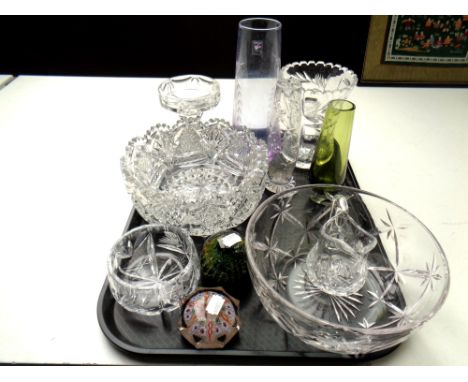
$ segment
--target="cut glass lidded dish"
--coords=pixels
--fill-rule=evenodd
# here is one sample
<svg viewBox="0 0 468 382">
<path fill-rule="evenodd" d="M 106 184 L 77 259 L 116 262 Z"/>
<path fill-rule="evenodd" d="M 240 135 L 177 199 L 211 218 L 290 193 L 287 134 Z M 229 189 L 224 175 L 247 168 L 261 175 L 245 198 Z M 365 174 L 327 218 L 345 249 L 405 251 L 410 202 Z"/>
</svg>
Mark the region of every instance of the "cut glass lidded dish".
<svg viewBox="0 0 468 382">
<path fill-rule="evenodd" d="M 236 226 L 246 220 L 253 212 L 262 197 L 267 169 L 267 149 L 265 144 L 255 138 L 253 134 L 246 129 L 241 128 L 235 129 L 226 121 L 221 119 L 211 119 L 206 122 L 200 121 L 202 113 L 219 103 L 220 93 L 218 82 L 206 76 L 187 75 L 175 77 L 163 82 L 159 88 L 160 101 L 162 106 L 177 112 L 180 118 L 174 125 L 158 124 L 150 128 L 145 135 L 131 139 L 121 160 L 121 167 L 127 189 L 138 212 L 148 223 L 159 222 L 185 228 L 191 235 L 205 236 Z"/>
<path fill-rule="evenodd" d="M 249 270 L 254 288 L 265 308 L 282 328 L 308 344 L 326 351 L 355 355 L 372 353 L 391 348 L 406 340 L 412 332 L 430 320 L 443 304 L 449 289 L 449 268 L 443 249 L 426 226 L 407 210 L 382 197 L 354 188 L 331 185 L 306 185 L 274 195 L 261 204 L 249 220 L 245 239 Z"/>
</svg>

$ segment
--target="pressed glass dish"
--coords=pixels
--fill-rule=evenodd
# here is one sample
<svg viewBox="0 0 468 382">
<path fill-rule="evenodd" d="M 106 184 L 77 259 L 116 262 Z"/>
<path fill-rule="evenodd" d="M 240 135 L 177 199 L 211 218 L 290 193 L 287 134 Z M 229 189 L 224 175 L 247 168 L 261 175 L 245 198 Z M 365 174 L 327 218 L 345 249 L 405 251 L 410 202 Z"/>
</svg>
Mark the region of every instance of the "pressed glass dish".
<svg viewBox="0 0 468 382">
<path fill-rule="evenodd" d="M 267 311 L 283 329 L 310 345 L 326 351 L 355 355 L 377 352 L 393 347 L 404 341 L 416 329 L 420 327 L 438 311 L 446 299 L 449 287 L 449 268 L 444 252 L 434 236 L 414 215 L 390 201 L 376 195 L 349 187 L 330 185 L 307 185 L 269 197 L 253 214 L 248 224 L 246 235 L 246 246 L 249 269 L 255 290 Z"/>
<path fill-rule="evenodd" d="M 169 312 L 179 307 L 181 300 L 195 289 L 200 277 L 200 266 L 198 254 L 194 243 L 188 233 L 180 228 L 157 224 L 151 224 L 138 227 L 126 233 L 114 244 L 107 262 L 108 278 L 110 289 L 114 298 L 121 306 L 130 311 L 145 315 L 155 315 L 165 311 Z"/>
<path fill-rule="evenodd" d="M 127 189 L 131 196 L 135 207 L 143 218 L 148 222 L 160 222 L 185 228 L 193 236 L 207 236 L 222 230 L 234 227 L 246 220 L 252 213 L 262 197 L 267 169 L 267 145 L 256 139 L 252 133 L 245 129 L 233 129 L 228 122 L 220 119 L 212 119 L 206 122 L 200 122 L 198 118 L 181 119 L 173 126 L 159 124 L 149 129 L 144 136 L 135 138 L 130 141 L 121 160 L 121 167 Z"/>
<path fill-rule="evenodd" d="M 160 101 L 162 106 L 168 109 L 176 112 L 183 117 L 200 117 L 204 111 L 208 110 L 217 105 L 220 99 L 220 90 L 219 83 L 215 80 L 209 77 L 198 75 L 183 75 L 181 76 L 173 77 L 163 82 L 158 88 Z"/>
</svg>

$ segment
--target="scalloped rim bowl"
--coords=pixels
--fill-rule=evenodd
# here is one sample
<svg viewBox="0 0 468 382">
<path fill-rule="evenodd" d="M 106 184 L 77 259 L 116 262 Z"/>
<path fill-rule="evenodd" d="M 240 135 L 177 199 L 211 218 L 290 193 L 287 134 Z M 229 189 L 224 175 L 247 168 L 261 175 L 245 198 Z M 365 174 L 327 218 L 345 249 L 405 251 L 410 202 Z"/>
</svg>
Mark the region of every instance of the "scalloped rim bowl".
<svg viewBox="0 0 468 382">
<path fill-rule="evenodd" d="M 331 92 L 351 90 L 355 87 L 358 81 L 357 75 L 350 69 L 344 66 L 338 64 L 330 63 L 326 63 L 323 61 L 300 61 L 287 64 L 281 70 L 284 77 L 287 78 L 294 77 L 299 79 L 301 83 L 305 84 L 313 82 L 316 77 L 309 77 L 305 71 L 303 75 L 295 75 L 292 72 L 296 71 L 301 68 L 322 66 L 328 69 L 343 72 L 333 78 L 342 78 L 346 82 L 346 86 L 344 88 L 336 89 L 323 89 L 324 92 Z M 332 76 L 322 77 L 322 78 L 326 80 Z"/>
<path fill-rule="evenodd" d="M 265 144 L 255 138 L 254 134 L 246 129 L 233 129 L 227 121 L 219 119 L 212 119 L 204 123 L 194 119 L 188 121 L 180 121 L 173 126 L 159 124 L 148 130 L 144 136 L 132 139 L 126 147 L 125 155 L 121 159 L 121 167 L 127 189 L 132 198 L 135 208 L 147 222 L 160 222 L 184 228 L 195 236 L 207 236 L 242 223 L 251 215 L 260 201 L 264 190 L 267 171 L 267 149 Z M 206 176 L 206 181 L 200 180 Z"/>
</svg>

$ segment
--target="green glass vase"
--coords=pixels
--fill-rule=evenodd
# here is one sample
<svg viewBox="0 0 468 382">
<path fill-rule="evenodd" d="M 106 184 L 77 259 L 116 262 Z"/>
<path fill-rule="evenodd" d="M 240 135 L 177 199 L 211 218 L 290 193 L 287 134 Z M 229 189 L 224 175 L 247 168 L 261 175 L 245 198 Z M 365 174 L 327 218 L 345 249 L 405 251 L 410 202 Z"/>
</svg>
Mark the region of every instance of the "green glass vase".
<svg viewBox="0 0 468 382">
<path fill-rule="evenodd" d="M 355 111 L 355 106 L 351 101 L 340 99 L 330 101 L 327 109 L 320 135 L 315 151 L 309 173 L 309 183 L 316 183 L 336 184 L 341 185 L 345 180 L 351 136 Z"/>
</svg>

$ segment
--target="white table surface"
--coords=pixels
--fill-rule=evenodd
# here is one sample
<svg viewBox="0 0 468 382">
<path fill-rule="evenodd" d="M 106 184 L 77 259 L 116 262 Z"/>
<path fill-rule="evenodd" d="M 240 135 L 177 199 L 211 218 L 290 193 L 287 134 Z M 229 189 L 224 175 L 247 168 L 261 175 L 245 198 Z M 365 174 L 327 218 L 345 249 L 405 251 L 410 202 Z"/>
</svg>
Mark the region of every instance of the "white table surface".
<svg viewBox="0 0 468 382">
<path fill-rule="evenodd" d="M 133 364 L 144 362 L 116 350 L 102 334 L 96 316 L 97 299 L 106 275 L 106 260 L 110 247 L 121 234 L 131 208 L 131 202 L 125 190 L 118 162 L 128 140 L 143 133 L 156 122 L 174 123 L 176 115 L 160 107 L 157 94 L 158 79 L 51 77 L 24 76 L 16 79 L 0 91 L 0 171 L 2 182 L 0 193 L 0 228 L 2 243 L 0 251 L 0 363 Z M 396 88 L 362 87 L 354 90 L 350 98 L 357 106 L 350 156 L 350 160 L 362 188 L 385 197 L 410 210 L 432 230 L 447 254 L 451 271 L 451 289 L 446 303 L 433 319 L 390 355 L 370 363 L 378 365 L 468 365 L 468 305 L 465 300 L 468 289 L 468 258 L 464 240 L 468 237 L 468 206 L 466 199 L 468 188 L 468 89 Z M 233 94 L 233 80 L 221 80 L 222 97 L 219 105 L 203 117 L 218 116 L 230 119 Z"/>
</svg>

